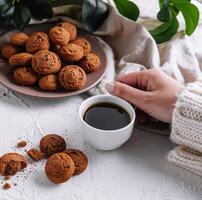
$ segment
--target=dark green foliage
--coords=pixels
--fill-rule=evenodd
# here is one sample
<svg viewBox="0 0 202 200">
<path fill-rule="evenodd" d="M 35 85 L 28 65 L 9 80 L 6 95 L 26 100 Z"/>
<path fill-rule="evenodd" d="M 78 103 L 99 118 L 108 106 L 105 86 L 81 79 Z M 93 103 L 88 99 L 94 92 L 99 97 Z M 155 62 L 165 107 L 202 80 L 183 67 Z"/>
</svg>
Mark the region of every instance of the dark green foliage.
<svg viewBox="0 0 202 200">
<path fill-rule="evenodd" d="M 0 0 L 0 28 L 6 25 L 11 21 L 15 24 L 16 28 L 22 31 L 29 23 L 31 19 L 45 19 L 53 17 L 53 8 L 58 6 L 69 5 L 74 5 L 79 6 L 80 10 L 82 7 L 82 21 L 84 25 L 85 29 L 91 32 L 96 31 L 109 15 L 108 5 L 102 0 Z M 160 10 L 157 15 L 157 19 L 163 23 L 158 27 L 153 30 L 149 30 L 151 34 L 157 43 L 161 43 L 169 40 L 171 37 L 177 33 L 179 26 L 177 15 L 181 12 L 185 20 L 186 25 L 185 32 L 187 35 L 191 35 L 195 30 L 197 26 L 199 21 L 199 17 L 200 13 L 197 7 L 191 3 L 191 0 L 159 0 Z M 139 9 L 136 4 L 129 0 L 113 0 L 119 13 L 131 20 L 136 21 L 138 18 L 140 13 Z"/>
</svg>

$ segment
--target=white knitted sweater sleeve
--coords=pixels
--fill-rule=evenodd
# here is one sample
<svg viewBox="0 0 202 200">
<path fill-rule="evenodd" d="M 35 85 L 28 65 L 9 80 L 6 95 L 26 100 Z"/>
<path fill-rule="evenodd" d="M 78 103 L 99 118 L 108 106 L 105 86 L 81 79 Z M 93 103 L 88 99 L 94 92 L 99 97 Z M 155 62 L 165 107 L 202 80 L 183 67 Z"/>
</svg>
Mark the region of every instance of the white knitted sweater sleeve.
<svg viewBox="0 0 202 200">
<path fill-rule="evenodd" d="M 172 124 L 171 139 L 173 142 L 181 145 L 181 147 L 178 147 L 169 153 L 168 158 L 170 161 L 195 173 L 202 176 L 202 82 L 198 82 L 194 83 L 188 84 L 186 88 L 183 92 L 179 94 L 177 103 L 176 103 L 173 115 Z"/>
</svg>

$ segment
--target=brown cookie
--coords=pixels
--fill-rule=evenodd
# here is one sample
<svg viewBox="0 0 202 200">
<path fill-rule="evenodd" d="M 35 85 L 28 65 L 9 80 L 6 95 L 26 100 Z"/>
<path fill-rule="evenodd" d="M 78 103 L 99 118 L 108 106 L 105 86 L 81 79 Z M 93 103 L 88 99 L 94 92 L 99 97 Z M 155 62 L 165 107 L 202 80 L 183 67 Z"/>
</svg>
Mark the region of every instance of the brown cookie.
<svg viewBox="0 0 202 200">
<path fill-rule="evenodd" d="M 13 45 L 9 43 L 8 43 L 4 45 L 3 45 L 1 49 L 1 54 L 3 58 L 7 60 L 8 59 L 12 56 L 21 52 L 21 49 L 20 48 Z"/>
<path fill-rule="evenodd" d="M 56 54 L 50 51 L 46 50 L 42 50 L 42 51 L 37 52 L 34 56 L 32 60 L 32 67 L 34 71 L 40 74 L 44 75 L 53 74 L 51 73 L 56 73 L 60 70 L 61 66 L 61 62 L 59 56 Z"/>
<path fill-rule="evenodd" d="M 74 175 L 76 175 L 80 174 L 85 171 L 88 165 L 88 159 L 86 155 L 82 152 L 80 150 L 72 149 L 67 149 L 62 152 L 65 153 L 69 156 L 71 157 L 74 162 L 75 166 L 75 170 Z"/>
<path fill-rule="evenodd" d="M 86 74 L 83 69 L 78 66 L 74 65 L 69 65 L 64 67 L 63 67 L 59 74 L 59 81 L 62 87 L 67 90 L 78 90 L 84 87 L 87 79 Z"/>
<path fill-rule="evenodd" d="M 59 87 L 59 81 L 57 76 L 52 74 L 48 75 L 47 75 L 43 77 L 39 80 L 39 86 L 42 90 L 49 91 L 54 91 L 58 89 Z"/>
<path fill-rule="evenodd" d="M 67 154 L 63 153 L 56 153 L 50 157 L 46 163 L 45 168 L 45 172 L 50 181 L 51 181 L 56 184 L 67 182 L 73 175 L 75 170 L 75 166 L 73 160 Z"/>
<path fill-rule="evenodd" d="M 71 62 L 79 61 L 84 55 L 84 53 L 83 48 L 78 45 L 71 43 L 68 44 L 63 46 L 58 47 L 58 54 L 66 61 L 73 61 Z"/>
<path fill-rule="evenodd" d="M 64 139 L 60 136 L 55 134 L 49 134 L 45 136 L 41 139 L 40 144 L 40 148 L 41 152 L 46 154 L 46 156 L 50 156 L 55 153 L 58 153 L 64 151 L 66 147 L 66 143 Z"/>
<path fill-rule="evenodd" d="M 38 51 L 45 50 L 49 50 L 50 46 L 50 44 L 49 39 L 47 34 L 42 32 L 36 32 L 32 34 L 28 40 L 26 44 L 26 51 L 29 53 L 33 54 L 37 52 Z"/>
<path fill-rule="evenodd" d="M 31 68 L 27 67 L 22 67 L 15 69 L 13 77 L 14 81 L 19 84 L 25 86 L 31 86 L 35 84 L 37 82 L 38 78 L 37 74 L 35 74 Z"/>
<path fill-rule="evenodd" d="M 68 44 L 70 40 L 70 36 L 69 32 L 65 29 L 64 28 L 55 26 L 56 27 L 51 28 L 49 32 L 49 37 L 52 42 L 53 43 L 57 45 L 64 45 Z"/>
<path fill-rule="evenodd" d="M 100 59 L 95 53 L 90 53 L 86 55 L 80 60 L 79 65 L 86 73 L 91 73 L 100 69 L 101 64 Z"/>
<path fill-rule="evenodd" d="M 44 157 L 45 159 L 45 154 L 41 152 L 37 149 L 36 149 L 32 148 L 34 149 L 30 149 L 27 153 L 33 160 L 38 161 L 43 159 Z"/>
<path fill-rule="evenodd" d="M 66 22 L 62 22 L 56 25 L 60 27 L 61 27 L 67 30 L 70 34 L 70 40 L 74 40 L 76 38 L 77 34 L 77 30 L 76 26 L 70 23 Z"/>
<path fill-rule="evenodd" d="M 19 53 L 17 54 L 16 54 L 10 57 L 9 60 L 9 64 L 12 66 L 20 66 L 29 65 L 31 62 L 33 55 L 28 53 Z"/>
<path fill-rule="evenodd" d="M 72 42 L 73 43 L 77 45 L 78 45 L 83 48 L 84 54 L 85 55 L 89 53 L 90 53 L 92 48 L 91 47 L 91 43 L 90 45 L 89 41 L 84 38 L 80 37 L 75 38 Z"/>
<path fill-rule="evenodd" d="M 10 41 L 13 45 L 18 46 L 25 46 L 26 43 L 29 38 L 29 36 L 27 34 L 23 33 L 19 32 L 21 33 L 17 33 L 11 36 Z"/>
<path fill-rule="evenodd" d="M 10 176 L 14 175 L 18 172 L 27 167 L 27 163 L 25 159 L 22 155 L 15 153 L 6 153 L 8 154 L 4 154 L 0 159 L 0 174 L 4 176 Z"/>
</svg>

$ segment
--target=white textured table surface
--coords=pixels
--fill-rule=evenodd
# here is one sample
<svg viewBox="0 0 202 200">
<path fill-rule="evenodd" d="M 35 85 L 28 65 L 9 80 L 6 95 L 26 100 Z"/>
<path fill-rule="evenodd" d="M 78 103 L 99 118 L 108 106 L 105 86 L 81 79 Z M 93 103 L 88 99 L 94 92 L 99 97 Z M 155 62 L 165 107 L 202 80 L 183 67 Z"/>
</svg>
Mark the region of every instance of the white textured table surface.
<svg viewBox="0 0 202 200">
<path fill-rule="evenodd" d="M 202 200 L 202 178 L 196 176 L 182 169 L 168 163 L 165 158 L 167 152 L 173 148 L 168 137 L 156 135 L 135 130 L 132 138 L 123 146 L 120 149 L 108 152 L 101 152 L 83 144 L 80 136 L 77 110 L 85 95 L 65 99 L 55 100 L 35 99 L 11 93 L 0 85 L 0 155 L 9 151 L 16 151 L 25 154 L 24 150 L 32 147 L 36 147 L 40 139 L 44 133 L 58 133 L 69 139 L 67 142 L 69 147 L 75 147 L 81 149 L 88 155 L 89 161 L 88 169 L 82 175 L 74 177 L 67 183 L 60 185 L 54 185 L 47 179 L 44 173 L 44 162 L 30 163 L 23 173 L 19 173 L 10 180 L 12 187 L 10 190 L 6 191 L 0 188 L 0 200 L 124 200 Z M 19 150 L 15 147 L 16 143 L 23 139 L 28 140 L 28 146 L 24 149 Z M 5 181 L 0 177 L 0 183 Z M 17 186 L 13 185 L 17 182 Z"/>
</svg>

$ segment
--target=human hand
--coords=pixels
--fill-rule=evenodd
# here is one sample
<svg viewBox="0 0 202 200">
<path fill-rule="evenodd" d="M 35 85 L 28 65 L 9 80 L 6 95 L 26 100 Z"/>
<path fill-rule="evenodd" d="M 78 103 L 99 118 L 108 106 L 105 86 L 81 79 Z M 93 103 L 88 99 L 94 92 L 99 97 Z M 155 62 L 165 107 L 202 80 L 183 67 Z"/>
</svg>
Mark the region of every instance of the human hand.
<svg viewBox="0 0 202 200">
<path fill-rule="evenodd" d="M 132 104 L 136 106 L 151 116 L 161 121 L 165 122 L 170 123 L 172 119 L 173 110 L 177 99 L 176 94 L 183 90 L 184 86 L 172 78 L 167 75 L 159 69 L 154 68 L 154 69 L 131 73 L 120 77 L 116 82 L 111 83 L 107 83 L 106 86 L 107 91 L 113 95 L 118 96 L 124 99 Z"/>
</svg>

